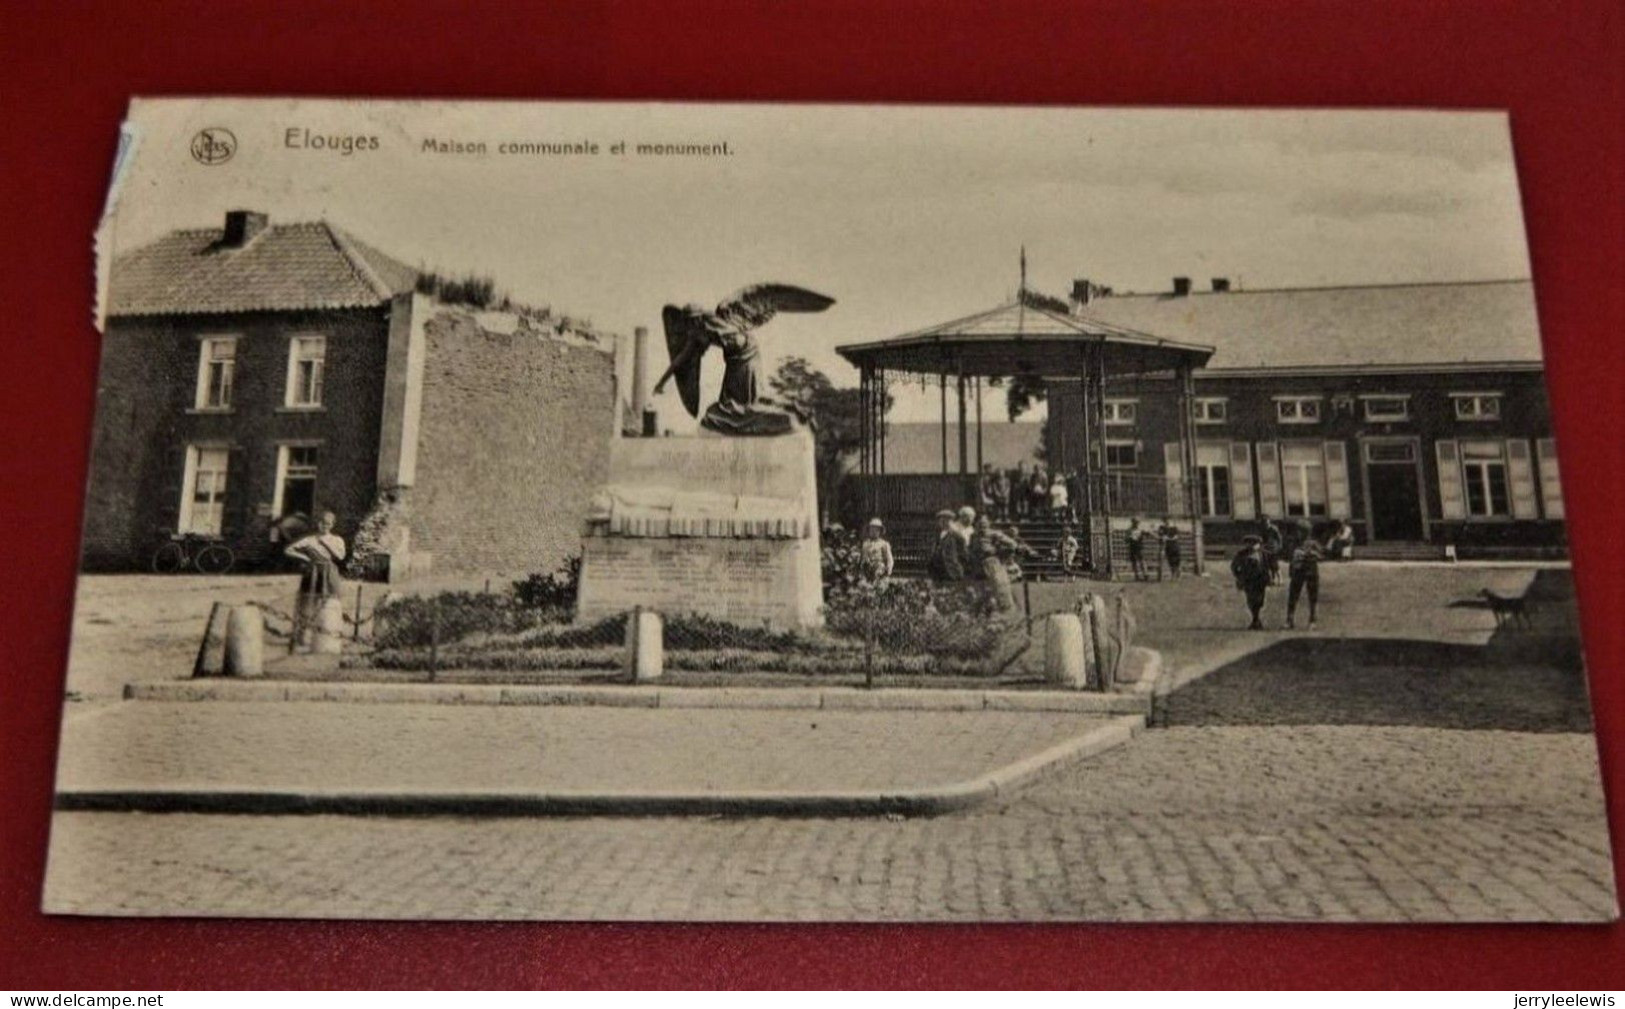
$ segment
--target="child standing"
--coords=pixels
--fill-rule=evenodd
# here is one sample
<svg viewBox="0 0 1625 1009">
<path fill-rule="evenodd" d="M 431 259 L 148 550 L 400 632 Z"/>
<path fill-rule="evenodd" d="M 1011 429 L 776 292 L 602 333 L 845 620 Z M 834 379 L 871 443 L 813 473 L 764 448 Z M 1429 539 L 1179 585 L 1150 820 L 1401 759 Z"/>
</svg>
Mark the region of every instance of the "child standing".
<svg viewBox="0 0 1625 1009">
<path fill-rule="evenodd" d="M 1170 578 L 1179 579 L 1182 562 L 1182 552 L 1179 529 L 1173 525 L 1171 517 L 1165 515 L 1157 531 L 1157 535 L 1161 543 Z"/>
<path fill-rule="evenodd" d="M 1148 576 L 1145 568 L 1144 555 L 1144 547 L 1148 532 L 1142 526 L 1139 517 L 1132 518 L 1126 535 L 1130 565 L 1136 581 L 1147 580 Z"/>
<path fill-rule="evenodd" d="M 1251 618 L 1249 629 L 1264 630 L 1261 615 L 1270 581 L 1269 571 L 1262 544 L 1262 538 L 1256 535 L 1248 535 L 1243 538 L 1243 547 L 1232 557 L 1231 570 L 1237 589 L 1243 592 Z"/>
<path fill-rule="evenodd" d="M 1295 628 L 1294 615 L 1301 593 L 1307 593 L 1309 621 L 1308 628 L 1314 630 L 1316 623 L 1319 588 L 1319 567 L 1324 555 L 1320 546 L 1305 529 L 1303 538 L 1292 550 L 1289 563 L 1289 590 L 1286 627 Z"/>
</svg>

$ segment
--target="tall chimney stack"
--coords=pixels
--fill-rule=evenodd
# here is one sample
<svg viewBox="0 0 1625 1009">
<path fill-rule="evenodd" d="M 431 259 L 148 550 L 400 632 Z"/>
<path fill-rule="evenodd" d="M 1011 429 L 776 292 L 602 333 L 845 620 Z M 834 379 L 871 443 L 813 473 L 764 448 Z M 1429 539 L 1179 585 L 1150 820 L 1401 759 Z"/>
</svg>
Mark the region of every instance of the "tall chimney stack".
<svg viewBox="0 0 1625 1009">
<path fill-rule="evenodd" d="M 1173 278 L 1173 294 L 1177 297 L 1183 297 L 1189 295 L 1191 290 L 1191 279 L 1188 277 L 1177 276 Z"/>
<path fill-rule="evenodd" d="M 631 404 L 633 416 L 645 437 L 651 432 L 653 412 L 648 405 L 647 361 L 648 355 L 648 328 L 639 326 L 634 328 L 632 391 Z"/>
<path fill-rule="evenodd" d="M 268 225 L 268 214 L 244 210 L 233 210 L 226 213 L 221 245 L 231 248 L 242 248 Z"/>
</svg>

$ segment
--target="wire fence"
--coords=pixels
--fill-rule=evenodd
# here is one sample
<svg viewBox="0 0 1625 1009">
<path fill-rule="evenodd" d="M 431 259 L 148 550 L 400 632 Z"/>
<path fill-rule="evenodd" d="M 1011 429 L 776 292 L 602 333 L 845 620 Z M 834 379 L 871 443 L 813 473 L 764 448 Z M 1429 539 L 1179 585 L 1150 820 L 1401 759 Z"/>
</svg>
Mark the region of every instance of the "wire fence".
<svg viewBox="0 0 1625 1009">
<path fill-rule="evenodd" d="M 1050 612 L 1075 611 L 1089 617 L 1093 650 L 1112 659 L 1101 664 L 1105 687 L 1132 631 L 1121 608 L 1092 611 L 1089 592 L 1041 601 L 1036 612 L 1031 581 L 975 580 L 946 584 L 914 579 L 862 577 L 828 582 L 822 628 L 791 628 L 691 614 L 663 613 L 665 662 L 667 669 L 698 672 L 854 676 L 873 686 L 877 679 L 920 678 L 1024 679 L 1032 677 L 1044 617 Z M 557 672 L 620 670 L 625 660 L 627 614 L 588 624 L 575 623 L 571 600 L 554 591 L 526 593 L 523 582 L 497 589 L 401 595 L 375 583 L 345 583 L 337 597 L 339 619 L 328 618 L 327 633 L 341 637 L 342 652 L 375 668 L 426 671 L 431 678 L 444 669 Z M 263 615 L 270 650 L 312 651 L 311 628 L 319 623 L 316 608 L 293 591 L 254 601 Z"/>
</svg>

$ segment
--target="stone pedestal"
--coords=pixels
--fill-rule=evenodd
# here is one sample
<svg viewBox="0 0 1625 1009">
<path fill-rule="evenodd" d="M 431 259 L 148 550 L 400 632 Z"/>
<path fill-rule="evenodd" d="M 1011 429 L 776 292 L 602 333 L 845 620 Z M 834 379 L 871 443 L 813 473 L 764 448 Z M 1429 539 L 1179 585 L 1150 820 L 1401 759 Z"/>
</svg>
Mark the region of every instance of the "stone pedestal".
<svg viewBox="0 0 1625 1009">
<path fill-rule="evenodd" d="M 699 614 L 742 624 L 783 628 L 819 626 L 822 622 L 820 556 L 813 444 L 810 433 L 798 431 L 775 437 L 726 437 L 706 434 L 665 438 L 617 438 L 611 444 L 608 483 L 596 500 L 584 541 L 577 619 L 588 622 L 642 608 L 665 616 Z"/>
</svg>

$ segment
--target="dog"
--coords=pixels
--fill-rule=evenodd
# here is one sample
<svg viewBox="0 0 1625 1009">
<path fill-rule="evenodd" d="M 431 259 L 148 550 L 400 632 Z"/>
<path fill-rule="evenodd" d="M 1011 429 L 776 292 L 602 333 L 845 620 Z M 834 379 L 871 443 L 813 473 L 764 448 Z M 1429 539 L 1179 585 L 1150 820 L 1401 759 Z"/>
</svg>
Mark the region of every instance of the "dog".
<svg viewBox="0 0 1625 1009">
<path fill-rule="evenodd" d="M 1511 623 L 1527 628 L 1532 626 L 1530 615 L 1531 607 L 1523 597 L 1517 598 L 1502 596 L 1485 587 L 1479 594 L 1487 603 L 1493 614 L 1498 628 Z"/>
</svg>

